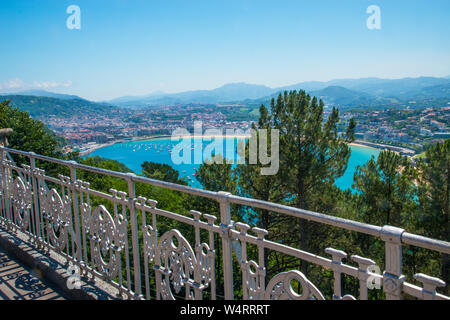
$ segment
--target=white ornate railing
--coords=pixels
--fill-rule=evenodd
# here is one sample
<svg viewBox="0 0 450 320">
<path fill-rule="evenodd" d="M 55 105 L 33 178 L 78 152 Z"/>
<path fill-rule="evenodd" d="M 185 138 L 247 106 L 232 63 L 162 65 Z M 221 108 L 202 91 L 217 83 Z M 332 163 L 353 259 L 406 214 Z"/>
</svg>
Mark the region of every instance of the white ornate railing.
<svg viewBox="0 0 450 320">
<path fill-rule="evenodd" d="M 402 245 L 411 245 L 450 255 L 450 243 L 411 234 L 402 229 L 390 226 L 376 226 L 263 201 L 236 196 L 225 192 L 213 192 L 88 166 L 12 149 L 0 147 L 0 176 L 1 180 L 0 197 L 0 226 L 12 232 L 19 229 L 29 235 L 31 244 L 58 252 L 70 262 L 77 265 L 84 276 L 99 277 L 117 288 L 123 298 L 138 299 L 144 298 L 173 299 L 183 293 L 185 299 L 217 299 L 215 260 L 220 258 L 222 266 L 224 299 L 234 299 L 233 276 L 233 246 L 240 249 L 236 250 L 242 277 L 242 295 L 244 299 L 325 299 L 319 289 L 298 270 L 287 270 L 276 275 L 266 283 L 265 250 L 272 250 L 332 270 L 334 277 L 334 299 L 340 300 L 355 299 L 353 295 L 342 295 L 341 276 L 345 275 L 359 279 L 359 299 L 367 299 L 369 281 L 380 281 L 387 299 L 401 299 L 404 294 L 421 299 L 450 300 L 450 298 L 436 292 L 436 288 L 446 286 L 442 280 L 420 273 L 413 276 L 423 287 L 407 283 L 402 272 Z M 347 257 L 347 253 L 331 248 L 325 250 L 330 259 L 265 239 L 268 231 L 231 220 L 230 207 L 232 203 L 288 215 L 377 237 L 385 243 L 385 271 L 380 275 L 367 268 L 376 265 L 376 261 L 355 255 L 350 257 L 359 267 L 344 264 L 342 260 Z M 156 201 L 136 195 L 135 186 L 137 182 L 169 189 L 214 200 L 220 204 L 220 221 L 216 222 L 216 216 L 190 211 L 192 217 L 159 209 Z M 77 179 L 77 170 L 82 170 L 123 179 L 128 183 L 128 193 L 110 189 L 110 194 L 91 189 L 89 183 Z M 193 247 L 178 230 L 172 229 L 158 236 L 158 220 L 162 216 L 193 227 L 195 242 Z M 51 177 L 36 166 L 36 160 L 58 164 L 67 168 L 70 174 Z M 247 260 L 247 247 L 250 243 L 257 248 L 258 261 Z M 17 166 L 12 159 L 13 154 L 29 159 L 29 163 Z M 110 210 L 104 205 L 93 206 L 91 198 L 106 200 L 110 205 Z M 216 256 L 215 233 L 220 237 L 221 257 Z M 295 291 L 290 284 L 293 279 L 301 284 L 301 294 Z M 201 241 L 201 230 L 204 238 L 206 242 Z"/>
</svg>

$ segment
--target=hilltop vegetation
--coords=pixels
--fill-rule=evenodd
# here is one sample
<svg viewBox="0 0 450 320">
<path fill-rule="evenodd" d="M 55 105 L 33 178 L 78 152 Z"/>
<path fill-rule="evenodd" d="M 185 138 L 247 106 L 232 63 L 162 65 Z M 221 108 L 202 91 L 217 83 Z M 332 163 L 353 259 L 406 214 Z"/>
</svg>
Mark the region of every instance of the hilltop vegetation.
<svg viewBox="0 0 450 320">
<path fill-rule="evenodd" d="M 62 154 L 59 150 L 61 146 L 64 142 L 53 133 L 43 122 L 34 120 L 30 117 L 29 113 L 12 107 L 9 101 L 0 102 L 0 128 L 13 128 L 13 133 L 8 137 L 9 147 L 26 151 L 32 151 L 43 155 L 60 158 Z"/>
<path fill-rule="evenodd" d="M 7 100 L 10 100 L 13 107 L 17 107 L 24 111 L 29 112 L 32 117 L 37 119 L 44 118 L 51 116 L 62 117 L 66 117 L 107 114 L 116 108 L 109 105 L 101 104 L 92 102 L 82 99 L 63 99 L 51 97 L 32 96 L 24 95 L 7 95 L 5 96 L 0 96 L 0 102 Z"/>
</svg>

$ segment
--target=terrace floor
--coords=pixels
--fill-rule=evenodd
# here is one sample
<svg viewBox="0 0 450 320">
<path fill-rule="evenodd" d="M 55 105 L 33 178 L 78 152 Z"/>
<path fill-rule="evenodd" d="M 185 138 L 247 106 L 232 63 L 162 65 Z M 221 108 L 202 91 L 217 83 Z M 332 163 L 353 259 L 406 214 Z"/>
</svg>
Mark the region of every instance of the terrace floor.
<svg viewBox="0 0 450 320">
<path fill-rule="evenodd" d="M 34 270 L 31 270 L 19 261 L 11 257 L 0 246 L 0 300 L 65 300 L 65 297 L 40 279 L 39 272 Z"/>
</svg>

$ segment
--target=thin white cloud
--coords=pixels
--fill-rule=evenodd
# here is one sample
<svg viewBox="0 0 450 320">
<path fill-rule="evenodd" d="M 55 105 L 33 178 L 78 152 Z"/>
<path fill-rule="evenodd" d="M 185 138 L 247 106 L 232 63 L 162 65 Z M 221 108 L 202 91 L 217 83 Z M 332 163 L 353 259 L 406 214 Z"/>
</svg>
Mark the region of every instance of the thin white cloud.
<svg viewBox="0 0 450 320">
<path fill-rule="evenodd" d="M 70 81 L 61 82 L 55 81 L 35 81 L 32 83 L 27 83 L 22 80 L 18 78 L 16 78 L 0 83 L 0 92 L 17 91 L 35 89 L 40 89 L 45 90 L 57 88 L 66 88 L 72 86 L 72 82 Z"/>
<path fill-rule="evenodd" d="M 0 91 L 13 90 L 19 89 L 24 87 L 25 85 L 25 83 L 20 79 L 12 79 L 6 82 L 0 83 Z"/>
<path fill-rule="evenodd" d="M 71 81 L 61 82 L 50 81 L 44 82 L 40 82 L 34 81 L 33 83 L 33 87 L 41 89 L 47 89 L 65 87 L 69 87 L 73 84 L 72 83 Z"/>
</svg>

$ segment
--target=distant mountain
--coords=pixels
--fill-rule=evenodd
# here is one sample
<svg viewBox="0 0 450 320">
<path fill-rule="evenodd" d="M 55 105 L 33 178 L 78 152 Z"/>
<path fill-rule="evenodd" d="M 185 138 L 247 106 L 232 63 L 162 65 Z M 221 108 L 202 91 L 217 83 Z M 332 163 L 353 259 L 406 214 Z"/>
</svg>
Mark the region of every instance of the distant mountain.
<svg viewBox="0 0 450 320">
<path fill-rule="evenodd" d="M 154 92 L 147 95 L 137 96 L 125 96 L 105 102 L 92 102 L 73 95 L 61 94 L 40 90 L 31 90 L 13 93 L 8 95 L 15 105 L 25 109 L 37 117 L 47 114 L 65 115 L 78 114 L 82 112 L 97 113 L 110 109 L 112 105 L 130 108 L 137 108 L 162 105 L 195 103 L 208 104 L 226 103 L 267 104 L 282 91 L 303 90 L 323 100 L 327 105 L 341 107 L 361 107 L 390 106 L 405 105 L 414 100 L 416 105 L 446 105 L 450 100 L 450 78 L 420 77 L 417 78 L 389 79 L 371 78 L 349 79 L 337 79 L 323 82 L 317 81 L 302 82 L 288 86 L 273 88 L 262 85 L 243 83 L 231 83 L 212 90 L 198 90 L 176 93 Z"/>
<path fill-rule="evenodd" d="M 303 82 L 288 86 L 278 88 L 276 89 L 280 91 L 291 90 L 296 90 L 315 91 L 331 87 L 337 86 L 342 87 L 353 90 L 360 90 L 359 87 L 363 86 L 374 86 L 379 85 L 386 82 L 386 79 L 372 78 L 362 78 L 358 79 L 337 79 L 324 82 L 314 81 Z"/>
<path fill-rule="evenodd" d="M 211 90 L 212 93 L 221 99 L 230 100 L 234 100 L 253 99 L 270 94 L 276 90 L 263 85 L 259 85 L 243 83 L 233 83 L 231 84 L 227 84 L 217 89 Z"/>
<path fill-rule="evenodd" d="M 427 77 L 421 77 L 417 78 L 388 79 L 372 78 L 350 79 L 338 79 L 325 82 L 304 82 L 285 87 L 278 88 L 278 90 L 297 90 L 302 89 L 308 91 L 314 91 L 323 89 L 332 86 L 339 86 L 348 89 L 363 92 L 375 96 L 402 98 L 406 98 L 414 92 L 418 92 L 427 87 L 441 85 L 450 83 L 450 79 L 445 78 Z"/>
<path fill-rule="evenodd" d="M 126 103 L 129 102 L 144 101 L 148 99 L 155 98 L 159 98 L 169 94 L 166 93 L 161 91 L 157 91 L 147 95 L 137 96 L 125 96 L 106 101 L 107 103 L 116 104 Z"/>
<path fill-rule="evenodd" d="M 422 97 L 433 98 L 447 98 L 445 88 L 450 83 L 450 79 L 446 78 L 426 77 L 395 79 L 385 79 L 373 78 L 347 79 L 337 79 L 325 82 L 315 81 L 303 82 L 283 87 L 271 88 L 266 86 L 243 83 L 233 83 L 211 90 L 199 90 L 168 94 L 160 92 L 138 97 L 122 97 L 107 102 L 126 107 L 140 107 L 156 105 L 191 103 L 212 103 L 247 102 L 257 103 L 264 101 L 270 101 L 271 97 L 275 96 L 280 92 L 294 90 L 304 90 L 311 94 L 321 96 L 326 103 L 349 106 L 366 105 L 370 106 L 382 104 L 398 103 Z"/>
<path fill-rule="evenodd" d="M 450 81 L 449 83 L 432 86 L 427 87 L 423 88 L 419 91 L 411 91 L 406 93 L 405 96 L 410 98 L 411 99 L 419 100 L 422 99 L 449 99 L 450 101 Z"/>
<path fill-rule="evenodd" d="M 374 95 L 386 97 L 394 97 L 402 99 L 407 99 L 416 93 L 420 92 L 423 89 L 428 87 L 442 85 L 450 83 L 449 79 L 429 77 L 421 77 L 417 78 L 410 78 L 387 80 L 382 81 L 378 83 L 370 84 L 358 84 L 354 86 L 348 88 L 355 90 L 366 92 Z"/>
<path fill-rule="evenodd" d="M 393 101 L 384 98 L 375 96 L 364 92 L 352 90 L 339 86 L 330 86 L 320 90 L 307 92 L 311 95 L 323 100 L 325 104 L 339 107 L 340 106 L 370 106 L 389 103 Z"/>
<path fill-rule="evenodd" d="M 389 79 L 372 78 L 350 79 L 338 79 L 325 82 L 312 81 L 304 82 L 289 86 L 277 88 L 277 93 L 267 97 L 253 101 L 253 104 L 260 103 L 267 103 L 280 92 L 292 90 L 305 90 L 311 95 L 322 99 L 326 104 L 341 107 L 360 107 L 389 106 L 393 107 L 401 105 L 407 105 L 409 101 L 414 100 L 419 103 L 418 105 L 443 105 L 447 99 L 450 103 L 449 93 L 450 79 L 430 77 L 421 77 L 417 78 Z"/>
<path fill-rule="evenodd" d="M 7 100 L 11 101 L 12 106 L 17 107 L 21 110 L 29 112 L 33 118 L 40 118 L 52 115 L 59 117 L 68 117 L 86 115 L 103 115 L 107 114 L 117 107 L 115 107 L 100 103 L 93 102 L 78 98 L 74 99 L 62 99 L 50 97 L 19 95 L 0 95 L 0 102 Z"/>
<path fill-rule="evenodd" d="M 78 96 L 74 95 L 63 94 L 55 93 L 43 90 L 26 90 L 24 91 L 6 93 L 2 93 L 2 95 L 12 95 L 29 96 L 48 97 L 60 99 L 65 100 L 71 100 L 73 99 L 86 100 Z"/>
<path fill-rule="evenodd" d="M 161 93 L 138 97 L 123 97 L 108 101 L 109 103 L 113 103 L 122 106 L 143 106 L 147 105 L 164 104 L 191 103 L 217 103 L 221 102 L 242 100 L 249 99 L 254 99 L 266 96 L 275 91 L 276 90 L 263 85 L 259 85 L 243 83 L 231 83 L 212 90 L 200 90 L 181 92 L 182 93 L 165 94 Z"/>
<path fill-rule="evenodd" d="M 314 96 L 323 101 L 325 105 L 328 105 L 338 107 L 350 107 L 373 106 L 384 105 L 398 102 L 396 99 L 379 97 L 362 92 L 348 89 L 340 86 L 329 86 L 319 90 L 305 90 L 310 96 Z M 283 93 L 284 91 L 295 90 L 299 91 L 305 89 L 294 87 L 289 87 L 262 98 L 252 100 L 248 99 L 242 102 L 251 105 L 258 105 L 262 104 L 269 105 L 272 98 L 276 99 L 278 95 Z"/>
</svg>

